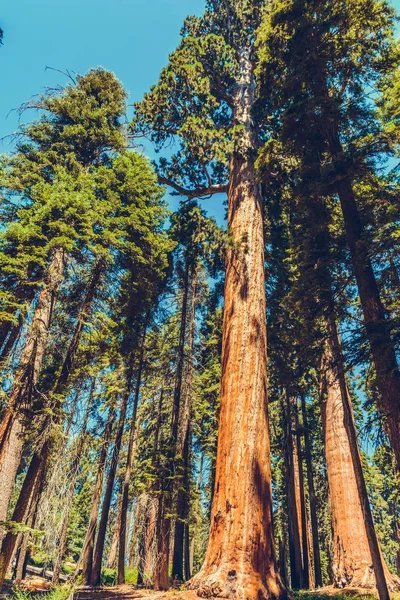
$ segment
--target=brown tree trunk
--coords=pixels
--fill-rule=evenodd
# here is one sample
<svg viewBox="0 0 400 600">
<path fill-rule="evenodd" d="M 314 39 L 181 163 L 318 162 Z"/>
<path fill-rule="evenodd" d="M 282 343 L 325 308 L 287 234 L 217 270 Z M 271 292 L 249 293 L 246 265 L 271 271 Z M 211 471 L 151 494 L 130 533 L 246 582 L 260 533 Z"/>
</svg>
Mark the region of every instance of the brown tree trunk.
<svg viewBox="0 0 400 600">
<path fill-rule="evenodd" d="M 13 486 L 20 462 L 24 444 L 23 437 L 24 427 L 23 412 L 30 409 L 35 387 L 40 371 L 50 328 L 57 293 L 63 279 L 66 260 L 66 252 L 62 249 L 56 249 L 48 269 L 45 284 L 40 294 L 30 329 L 15 376 L 8 403 L 0 428 L 0 487 L 2 491 L 0 498 L 0 521 L 6 521 L 8 508 Z M 0 527 L 0 542 L 4 535 L 4 530 Z"/>
<path fill-rule="evenodd" d="M 148 526 L 150 496 L 146 494 L 141 494 L 136 502 L 135 513 L 135 523 L 131 546 L 130 567 L 133 568 L 137 564 L 138 573 L 137 582 L 138 585 L 148 584 L 146 576 L 146 546 L 152 543 L 153 537 L 149 531 Z M 150 578 L 152 574 L 152 571 L 150 571 Z"/>
<path fill-rule="evenodd" d="M 126 549 L 127 527 L 127 518 L 129 499 L 129 488 L 132 472 L 138 426 L 137 421 L 137 412 L 139 400 L 141 381 L 144 361 L 144 357 L 146 336 L 146 331 L 147 327 L 145 325 L 141 346 L 139 364 L 137 373 L 132 415 L 126 465 L 125 473 L 121 495 L 121 518 L 119 536 L 118 561 L 118 584 L 125 584 L 125 569 Z"/>
<path fill-rule="evenodd" d="M 266 333 L 266 303 L 264 269 L 264 248 L 262 199 L 254 162 L 254 151 L 258 147 L 252 121 L 251 112 L 255 99 L 255 84 L 249 52 L 243 48 L 240 59 L 241 74 L 235 97 L 234 118 L 237 123 L 242 125 L 242 148 L 232 156 L 228 198 L 228 226 L 235 245 L 227 250 L 223 332 L 221 400 L 215 485 L 209 542 L 204 564 L 201 570 L 191 581 L 191 587 L 197 588 L 199 595 L 220 595 L 262 600 L 287 596 L 276 566 L 273 527 L 267 390 Z"/>
<path fill-rule="evenodd" d="M 164 477 L 161 481 L 160 466 L 158 455 L 159 447 L 161 444 L 161 434 L 162 414 L 164 391 L 164 381 L 163 381 L 159 398 L 157 425 L 155 432 L 153 462 L 156 471 L 159 475 L 153 486 L 153 490 L 157 505 L 156 512 L 156 528 L 154 574 L 154 589 L 158 591 L 168 590 L 169 584 L 168 571 L 169 561 L 169 540 L 170 534 L 169 521 L 163 517 L 165 508 L 164 503 L 165 495 Z"/>
<path fill-rule="evenodd" d="M 134 354 L 131 351 L 126 369 L 126 388 L 122 400 L 120 414 L 113 452 L 111 460 L 103 502 L 100 520 L 98 527 L 98 535 L 94 555 L 91 579 L 91 584 L 95 586 L 100 585 L 101 574 L 101 570 L 108 519 L 115 477 L 119 459 L 119 454 L 121 446 L 128 402 L 132 383 Z"/>
<path fill-rule="evenodd" d="M 122 495 L 120 495 L 118 499 L 118 507 L 116 519 L 114 527 L 114 531 L 110 548 L 110 550 L 107 562 L 107 568 L 111 569 L 115 569 L 117 561 L 118 546 L 119 542 L 121 525 L 122 503 Z M 121 489 L 123 484 L 121 482 Z"/>
<path fill-rule="evenodd" d="M 302 567 L 302 584 L 304 589 L 309 589 L 310 585 L 310 559 L 308 539 L 308 520 L 305 493 L 303 465 L 303 455 L 301 445 L 301 439 L 299 429 L 297 400 L 294 401 L 294 423 L 296 431 L 295 435 L 294 454 L 295 479 L 296 485 L 296 502 L 300 525 L 301 535 Z"/>
<path fill-rule="evenodd" d="M 196 538 L 196 534 L 201 520 L 200 509 L 200 498 L 201 486 L 203 477 L 204 459 L 204 454 L 202 453 L 200 457 L 199 471 L 196 488 L 197 494 L 196 500 L 193 509 L 194 525 L 190 547 L 189 563 L 190 569 L 190 573 L 193 573 L 194 565 L 194 559 Z"/>
<path fill-rule="evenodd" d="M 78 475 L 82 452 L 83 452 L 87 431 L 87 426 L 94 395 L 96 383 L 96 379 L 93 378 L 85 413 L 81 431 L 78 439 L 77 446 L 74 451 L 74 458 L 71 467 L 69 479 L 69 486 L 66 498 L 66 505 L 63 517 L 58 543 L 58 550 L 56 559 L 53 570 L 52 584 L 58 584 L 62 566 L 62 561 L 66 550 L 67 542 L 67 535 L 69 520 L 74 498 L 75 487 Z"/>
<path fill-rule="evenodd" d="M 179 339 L 177 351 L 177 363 L 173 401 L 171 420 L 171 430 L 169 444 L 170 449 L 169 456 L 169 462 L 170 470 L 169 477 L 165 478 L 162 501 L 159 505 L 160 510 L 162 509 L 163 521 L 159 530 L 162 540 L 157 540 L 161 543 L 162 551 L 166 556 L 158 556 L 158 569 L 164 568 L 164 573 L 158 572 L 157 579 L 163 582 L 163 587 L 168 580 L 168 571 L 170 559 L 171 515 L 173 507 L 173 490 L 178 468 L 177 459 L 179 439 L 178 441 L 179 423 L 182 409 L 181 407 L 183 380 L 185 361 L 185 346 L 188 312 L 189 286 L 189 258 L 186 259 L 183 287 Z M 180 521 L 177 526 L 178 530 L 178 538 L 182 538 L 182 547 L 179 543 L 178 551 L 183 549 L 183 523 Z M 174 556 L 175 560 L 183 565 L 183 556 Z"/>
<path fill-rule="evenodd" d="M 197 272 L 196 265 L 192 265 L 190 272 L 191 288 L 191 300 L 187 318 L 188 327 L 187 346 L 188 350 L 185 362 L 183 392 L 183 400 L 180 404 L 179 427 L 176 454 L 183 459 L 176 461 L 176 478 L 175 485 L 177 489 L 176 508 L 176 517 L 174 529 L 174 546 L 172 568 L 172 574 L 174 578 L 181 581 L 188 578 L 187 575 L 190 571 L 190 566 L 185 559 L 185 528 L 189 514 L 190 472 L 190 426 L 193 372 L 193 360 L 195 329 L 195 318 L 197 298 Z M 187 525 L 187 535 L 189 535 L 189 529 Z"/>
<path fill-rule="evenodd" d="M 282 407 L 282 412 L 284 424 L 285 437 L 284 452 L 285 476 L 286 491 L 288 512 L 288 529 L 291 588 L 296 590 L 303 588 L 303 583 L 301 537 L 301 524 L 300 505 L 298 487 L 296 487 L 296 470 L 292 429 L 291 401 L 287 392 L 285 392 L 286 398 L 285 403 Z"/>
<path fill-rule="evenodd" d="M 322 587 L 322 578 L 321 563 L 319 541 L 317 510 L 317 501 L 315 492 L 313 468 L 312 466 L 311 445 L 310 445 L 307 410 L 304 396 L 301 396 L 301 402 L 304 434 L 305 457 L 310 508 L 310 514 L 312 537 L 314 566 L 315 586 L 317 587 Z"/>
<path fill-rule="evenodd" d="M 330 133 L 327 137 L 331 154 L 337 173 L 341 175 L 336 178 L 336 185 L 341 205 L 346 233 L 359 293 L 366 328 L 376 373 L 376 379 L 381 401 L 378 407 L 385 417 L 390 441 L 396 457 L 398 470 L 400 470 L 400 372 L 396 356 L 394 344 L 389 332 L 389 326 L 369 256 L 369 248 L 364 238 L 365 234 L 356 202 L 350 178 L 345 172 L 346 159 L 341 145 L 337 124 L 333 121 Z"/>
<path fill-rule="evenodd" d="M 104 477 L 104 473 L 111 439 L 113 424 L 115 416 L 115 399 L 113 399 L 109 411 L 107 422 L 104 429 L 103 436 L 103 442 L 100 453 L 97 470 L 95 485 L 93 494 L 92 503 L 85 539 L 82 550 L 82 580 L 86 585 L 90 584 L 93 559 L 93 554 L 96 530 L 98 516 Z"/>
<path fill-rule="evenodd" d="M 62 394 L 65 390 L 66 385 L 73 366 L 73 361 L 78 347 L 84 321 L 92 302 L 100 280 L 103 270 L 103 263 L 98 262 L 94 268 L 90 282 L 78 316 L 77 323 L 65 358 L 59 375 L 53 389 L 53 393 L 58 394 Z M 38 474 L 46 471 L 47 465 L 53 446 L 53 442 L 49 437 L 49 433 L 45 426 L 41 435 L 43 445 L 35 451 L 28 470 L 29 476 L 27 480 L 27 486 L 38 477 Z M 25 496 L 27 493 L 25 484 L 24 482 L 16 505 L 25 506 L 26 502 Z M 17 522 L 23 522 L 24 514 L 24 508 L 18 511 L 13 520 Z M 80 392 L 81 386 L 79 386 L 75 397 L 74 406 L 76 407 L 77 402 Z M 17 539 L 13 537 L 8 543 L 14 547 Z M 68 437 L 69 429 L 72 421 L 71 417 L 66 432 L 66 437 Z M 0 570 L 0 582 L 1 580 L 1 568 Z M 5 557 L 4 561 L 10 560 Z"/>
<path fill-rule="evenodd" d="M 389 598 L 385 577 L 390 585 L 391 578 L 380 551 L 376 535 L 363 474 L 357 440 L 355 424 L 341 356 L 340 342 L 335 322 L 331 321 L 328 325 L 328 338 L 325 346 L 322 364 L 321 408 L 323 423 L 324 437 L 334 536 L 334 584 L 341 588 L 347 586 L 368 588 L 378 586 L 380 597 Z"/>
</svg>

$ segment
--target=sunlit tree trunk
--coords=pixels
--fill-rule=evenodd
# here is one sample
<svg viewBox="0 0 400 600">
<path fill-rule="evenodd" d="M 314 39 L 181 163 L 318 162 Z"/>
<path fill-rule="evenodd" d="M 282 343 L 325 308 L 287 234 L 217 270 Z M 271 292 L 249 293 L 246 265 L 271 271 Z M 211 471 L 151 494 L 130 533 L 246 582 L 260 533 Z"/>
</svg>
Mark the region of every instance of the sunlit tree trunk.
<svg viewBox="0 0 400 600">
<path fill-rule="evenodd" d="M 317 588 L 322 586 L 322 577 L 320 553 L 319 538 L 317 511 L 317 503 L 315 491 L 313 467 L 312 466 L 312 459 L 308 423 L 306 403 L 304 396 L 301 396 L 301 403 L 304 433 L 305 457 L 310 507 L 310 516 L 312 536 L 313 553 L 314 567 L 315 585 Z"/>
<path fill-rule="evenodd" d="M 215 485 L 208 548 L 202 569 L 191 581 L 191 587 L 197 588 L 199 595 L 221 595 L 258 600 L 283 597 L 286 593 L 277 570 L 273 536 L 271 479 L 268 415 L 266 349 L 266 304 L 264 270 L 264 248 L 262 199 L 254 162 L 257 143 L 251 115 L 256 89 L 248 48 L 243 48 L 240 57 L 240 75 L 234 100 L 234 121 L 242 126 L 240 151 L 234 153 L 231 162 L 228 198 L 228 227 L 234 243 L 227 251 L 225 288 L 222 360 L 222 384 Z"/>
<path fill-rule="evenodd" d="M 91 511 L 89 517 L 88 525 L 82 551 L 82 581 L 89 586 L 90 582 L 93 560 L 93 555 L 97 522 L 98 517 L 105 470 L 109 447 L 111 439 L 114 417 L 115 419 L 115 398 L 110 407 L 107 422 L 105 426 L 102 438 L 103 442 L 100 453 L 98 464 L 95 484 L 92 501 Z"/>
<path fill-rule="evenodd" d="M 285 393 L 285 398 L 282 404 L 283 428 L 285 433 L 284 440 L 284 454 L 285 474 L 286 494 L 287 498 L 288 518 L 289 553 L 290 565 L 290 577 L 292 589 L 301 589 L 303 585 L 302 560 L 301 537 L 301 526 L 300 503 L 298 486 L 296 486 L 296 475 L 295 471 L 296 467 L 294 457 L 294 449 L 292 429 L 291 400 L 286 390 Z"/>
<path fill-rule="evenodd" d="M 389 331 L 389 325 L 381 299 L 374 272 L 370 260 L 368 243 L 365 238 L 365 233 L 357 205 L 350 177 L 344 171 L 346 160 L 340 140 L 338 126 L 333 117 L 327 136 L 329 147 L 337 173 L 342 175 L 336 177 L 336 185 L 343 215 L 345 228 L 363 313 L 365 326 L 369 341 L 376 374 L 376 381 L 380 396 L 380 402 L 378 407 L 385 417 L 387 425 L 387 429 L 391 444 L 396 457 L 398 470 L 400 470 L 400 371 L 396 356 L 394 344 Z"/>
<path fill-rule="evenodd" d="M 101 575 L 101 569 L 103 557 L 106 533 L 116 472 L 117 470 L 126 416 L 128 401 L 131 390 L 134 360 L 134 353 L 131 351 L 126 368 L 125 378 L 126 384 L 122 399 L 118 424 L 115 437 L 115 441 L 109 469 L 107 479 L 106 488 L 104 494 L 101 514 L 98 526 L 98 534 L 94 554 L 91 578 L 91 584 L 95 586 L 100 585 Z"/>
<path fill-rule="evenodd" d="M 351 402 L 347 386 L 336 324 L 332 320 L 328 324 L 328 334 L 321 366 L 321 407 L 333 528 L 334 546 L 334 584 L 338 587 L 369 587 L 382 586 L 379 578 L 383 576 L 385 586 L 385 576 L 390 585 L 391 579 L 379 548 L 374 526 L 362 469 Z"/>
</svg>

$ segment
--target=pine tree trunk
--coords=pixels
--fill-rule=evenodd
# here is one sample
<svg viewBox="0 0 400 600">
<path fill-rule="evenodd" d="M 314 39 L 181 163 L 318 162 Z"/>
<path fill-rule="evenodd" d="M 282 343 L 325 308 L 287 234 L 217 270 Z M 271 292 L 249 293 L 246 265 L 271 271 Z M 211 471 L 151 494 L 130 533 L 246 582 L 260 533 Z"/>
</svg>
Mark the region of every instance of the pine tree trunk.
<svg viewBox="0 0 400 600">
<path fill-rule="evenodd" d="M 117 513 L 112 540 L 108 557 L 107 562 L 107 568 L 111 569 L 115 569 L 117 561 L 118 546 L 119 542 L 121 525 L 122 503 L 122 495 L 120 494 L 117 505 Z M 122 481 L 120 486 L 122 489 Z"/>
<path fill-rule="evenodd" d="M 105 470 L 115 414 L 115 398 L 110 407 L 107 422 L 105 426 L 102 438 L 103 442 L 100 453 L 98 464 L 90 514 L 85 539 L 82 550 L 82 580 L 86 585 L 90 585 L 93 559 L 94 544 L 102 490 Z M 76 571 L 75 575 L 79 574 Z"/>
<path fill-rule="evenodd" d="M 53 570 L 52 583 L 58 585 L 62 566 L 62 561 L 66 550 L 67 542 L 67 534 L 70 515 L 74 499 L 75 487 L 78 475 L 81 456 L 83 451 L 87 433 L 87 426 L 94 395 L 96 383 L 96 379 L 93 378 L 83 422 L 76 449 L 74 451 L 74 458 L 71 467 L 69 481 L 69 486 L 66 498 L 65 507 L 60 534 L 58 541 L 58 550 L 56 559 Z"/>
<path fill-rule="evenodd" d="M 308 488 L 310 507 L 310 515 L 312 535 L 313 553 L 314 567 L 315 585 L 317 588 L 322 586 L 322 578 L 321 563 L 319 541 L 317 510 L 317 501 L 315 492 L 313 468 L 312 464 L 311 447 L 310 443 L 306 404 L 304 396 L 301 396 L 301 402 L 304 432 L 305 456 L 307 475 Z"/>
<path fill-rule="evenodd" d="M 400 471 L 400 372 L 396 357 L 394 343 L 390 336 L 389 326 L 369 256 L 369 249 L 364 236 L 364 230 L 356 202 L 350 178 L 344 171 L 346 161 L 339 137 L 337 123 L 332 123 L 331 131 L 327 138 L 337 174 L 342 176 L 336 178 L 336 184 L 343 214 L 346 233 L 356 279 L 366 328 L 376 373 L 376 379 L 381 401 L 378 407 L 385 417 L 387 424 L 388 433 L 398 466 Z"/>
<path fill-rule="evenodd" d="M 235 96 L 234 120 L 243 126 L 241 152 L 235 152 L 232 158 L 228 197 L 228 226 L 235 245 L 227 250 L 224 310 L 221 402 L 215 484 L 209 542 L 204 564 L 201 570 L 191 581 L 191 587 L 197 588 L 199 594 L 213 596 L 220 595 L 262 600 L 273 597 L 278 598 L 287 596 L 276 566 L 273 530 L 267 389 L 266 332 L 266 305 L 264 267 L 263 213 L 261 191 L 257 180 L 254 158 L 257 141 L 252 122 L 251 112 L 255 99 L 255 84 L 249 52 L 244 48 L 240 58 L 241 75 Z"/>
<path fill-rule="evenodd" d="M 380 597 L 388 599 L 385 575 L 389 584 L 391 578 L 381 555 L 376 536 L 362 469 L 351 402 L 345 377 L 338 333 L 335 322 L 329 322 L 328 327 L 328 338 L 325 346 L 322 364 L 322 380 L 321 409 L 322 415 L 334 538 L 334 584 L 340 588 L 350 585 L 354 587 L 375 587 L 375 577 Z"/>
<path fill-rule="evenodd" d="M 286 394 L 285 406 L 282 406 L 282 415 L 284 415 L 284 424 L 283 428 L 285 432 L 284 459 L 285 469 L 285 476 L 288 516 L 289 549 L 290 569 L 291 588 L 297 590 L 303 587 L 302 567 L 301 534 L 300 506 L 298 488 L 296 491 L 296 481 L 292 427 L 291 402 L 288 394 L 286 390 Z"/>
<path fill-rule="evenodd" d="M 23 436 L 24 428 L 22 413 L 30 408 L 36 384 L 40 371 L 50 328 L 57 293 L 63 279 L 66 260 L 66 252 L 62 249 L 56 249 L 48 269 L 45 284 L 40 294 L 30 329 L 15 376 L 8 403 L 0 428 L 0 487 L 2 491 L 0 498 L 0 521 L 6 521 L 9 503 L 15 479 L 21 458 L 24 444 Z M 4 530 L 0 527 L 0 543 L 4 535 Z"/>
<path fill-rule="evenodd" d="M 156 473 L 160 473 L 153 485 L 153 490 L 157 505 L 156 512 L 156 529 L 155 550 L 154 573 L 154 589 L 157 591 L 163 591 L 168 589 L 169 585 L 168 569 L 169 561 L 169 521 L 164 518 L 164 509 L 165 489 L 164 480 L 161 480 L 159 455 L 158 455 L 162 440 L 161 432 L 163 400 L 164 396 L 164 381 L 163 381 L 159 398 L 157 424 L 155 432 L 153 460 L 152 461 Z"/>
<path fill-rule="evenodd" d="M 304 589 L 309 589 L 310 585 L 310 560 L 308 540 L 308 521 L 306 503 L 304 483 L 303 461 L 300 435 L 299 431 L 298 412 L 297 400 L 294 401 L 294 424 L 296 429 L 294 449 L 294 461 L 295 473 L 297 505 L 297 509 L 299 516 L 301 535 L 302 567 L 302 584 Z"/>
<path fill-rule="evenodd" d="M 126 550 L 127 528 L 127 518 L 129 499 L 129 487 L 132 473 L 138 427 L 137 420 L 137 412 L 139 400 L 141 382 L 144 360 L 146 333 L 147 328 L 145 325 L 141 346 L 139 364 L 136 382 L 131 423 L 125 474 L 121 494 L 121 518 L 119 536 L 118 561 L 118 584 L 125 584 L 125 566 Z"/>
<path fill-rule="evenodd" d="M 190 272 L 191 288 L 191 300 L 186 321 L 188 325 L 187 354 L 185 361 L 184 377 L 183 392 L 183 400 L 180 404 L 179 426 L 176 452 L 182 459 L 176 463 L 176 480 L 175 484 L 177 488 L 176 511 L 176 517 L 174 531 L 174 544 L 172 574 L 175 579 L 182 581 L 186 578 L 185 571 L 190 573 L 190 568 L 185 559 L 185 526 L 189 515 L 190 471 L 190 426 L 193 372 L 193 360 L 195 329 L 195 317 L 197 298 L 197 274 L 196 265 L 192 265 Z"/>
<path fill-rule="evenodd" d="M 201 521 L 201 515 L 199 515 L 200 509 L 200 494 L 202 481 L 203 477 L 204 459 L 204 454 L 201 452 L 199 468 L 199 472 L 196 486 L 197 496 L 193 510 L 194 522 L 195 524 L 193 530 L 192 537 L 190 545 L 190 554 L 189 559 L 190 573 L 193 573 L 194 565 L 194 555 L 195 551 L 196 535 L 200 521 Z"/>
<path fill-rule="evenodd" d="M 122 400 L 119 420 L 111 462 L 108 474 L 106 487 L 103 500 L 101 515 L 98 527 L 98 535 L 94 554 L 91 578 L 91 584 L 94 586 L 100 585 L 101 575 L 101 571 L 107 526 L 115 477 L 119 459 L 119 454 L 121 446 L 128 402 L 131 389 L 133 370 L 133 363 L 134 357 L 133 352 L 130 353 L 126 370 L 126 388 Z"/>
</svg>

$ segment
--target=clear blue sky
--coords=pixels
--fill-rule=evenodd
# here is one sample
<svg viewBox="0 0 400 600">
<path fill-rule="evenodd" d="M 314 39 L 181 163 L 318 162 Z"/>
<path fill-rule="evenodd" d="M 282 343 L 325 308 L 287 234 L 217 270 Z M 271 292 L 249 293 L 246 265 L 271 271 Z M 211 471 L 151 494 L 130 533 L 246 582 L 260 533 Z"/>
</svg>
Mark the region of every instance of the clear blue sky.
<svg viewBox="0 0 400 600">
<path fill-rule="evenodd" d="M 68 69 L 82 74 L 92 67 L 102 66 L 115 72 L 130 94 L 130 102 L 140 99 L 150 85 L 156 83 L 161 69 L 167 62 L 169 53 L 174 50 L 179 40 L 179 32 L 185 17 L 190 14 L 202 14 L 205 0 L 3 0 L 0 13 L 0 24 L 4 31 L 4 44 L 0 51 L 0 138 L 13 132 L 17 126 L 17 115 L 9 112 L 48 86 L 65 83 L 65 78 L 61 74 L 44 69 L 48 66 L 63 70 Z M 224 212 L 221 198 L 204 201 L 204 206 L 221 221 Z M 6 141 L 0 144 L 0 152 L 7 152 L 11 148 Z M 400 0 L 395 0 L 394 4 L 400 12 Z"/>
<path fill-rule="evenodd" d="M 68 69 L 82 74 L 92 67 L 102 66 L 115 72 L 130 94 L 129 103 L 140 99 L 148 88 L 157 81 L 161 69 L 167 62 L 169 53 L 173 51 L 179 41 L 179 32 L 185 17 L 190 14 L 201 14 L 204 8 L 204 0 L 3 0 L 0 13 L 0 24 L 4 31 L 4 44 L 0 49 L 0 73 L 1 77 L 0 108 L 0 138 L 11 133 L 17 128 L 17 115 L 11 111 L 46 87 L 67 82 L 62 74 L 46 69 L 46 66 L 64 70 Z M 222 201 L 218 199 L 204 202 L 220 220 L 223 214 Z M 0 152 L 7 152 L 11 149 L 9 141 L 3 141 L 0 145 Z M 174 198 L 171 202 L 173 208 L 178 202 Z"/>
</svg>

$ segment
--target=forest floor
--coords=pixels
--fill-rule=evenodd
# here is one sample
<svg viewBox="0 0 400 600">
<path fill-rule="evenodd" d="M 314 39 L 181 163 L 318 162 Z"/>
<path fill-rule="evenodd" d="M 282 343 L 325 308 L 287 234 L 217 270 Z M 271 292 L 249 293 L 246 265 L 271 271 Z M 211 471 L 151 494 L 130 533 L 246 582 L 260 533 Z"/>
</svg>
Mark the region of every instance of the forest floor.
<svg viewBox="0 0 400 600">
<path fill-rule="evenodd" d="M 69 596 L 69 600 L 200 600 L 195 591 L 185 590 L 170 590 L 166 592 L 157 592 L 151 589 L 139 588 L 133 585 L 126 584 L 117 586 L 106 586 L 94 588 L 85 587 L 77 588 L 74 593 Z M 375 590 L 368 590 L 361 588 L 348 588 L 346 591 L 331 587 L 327 587 L 316 590 L 311 590 L 291 593 L 293 600 L 376 600 L 378 596 Z M 15 597 L 19 600 L 35 600 L 39 598 L 51 597 L 52 595 L 38 589 L 36 592 L 32 590 L 27 594 L 15 594 L 15 587 L 7 584 L 0 595 L 0 600 L 7 600 Z M 391 594 L 391 600 L 400 600 L 400 593 Z M 55 596 L 54 600 L 58 600 Z"/>
<path fill-rule="evenodd" d="M 195 591 L 183 590 L 170 590 L 166 592 L 156 592 L 150 589 L 137 588 L 131 585 L 119 585 L 121 586 L 97 588 L 96 590 L 86 589 L 78 589 L 74 596 L 74 600 L 200 600 Z M 376 600 L 379 596 L 375 590 L 368 590 L 361 588 L 348 588 L 346 591 L 331 587 L 320 588 L 322 589 L 292 593 L 293 600 L 336 600 Z M 392 600 L 400 600 L 400 594 L 396 593 L 391 596 Z"/>
</svg>

